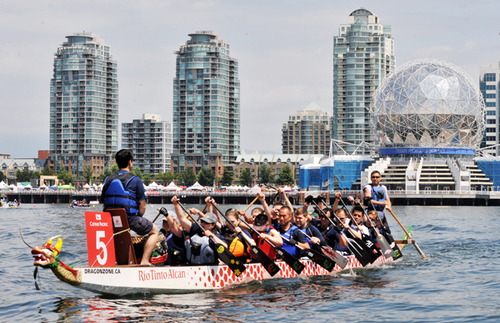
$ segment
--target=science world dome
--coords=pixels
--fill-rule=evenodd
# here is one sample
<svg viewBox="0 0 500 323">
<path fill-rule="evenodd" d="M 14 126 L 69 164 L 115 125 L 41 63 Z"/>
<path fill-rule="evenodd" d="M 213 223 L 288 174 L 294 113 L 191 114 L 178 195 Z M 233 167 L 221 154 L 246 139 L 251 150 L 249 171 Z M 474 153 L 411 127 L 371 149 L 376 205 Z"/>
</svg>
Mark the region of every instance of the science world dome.
<svg viewBox="0 0 500 323">
<path fill-rule="evenodd" d="M 420 149 L 453 148 L 470 152 L 465 154 L 474 154 L 475 149 L 479 147 L 485 128 L 485 108 L 483 99 L 479 89 L 474 83 L 471 77 L 455 65 L 446 62 L 428 59 L 409 62 L 396 69 L 393 73 L 384 79 L 374 94 L 373 103 L 370 108 L 372 122 L 380 139 L 382 155 L 383 148 L 409 148 Z"/>
</svg>

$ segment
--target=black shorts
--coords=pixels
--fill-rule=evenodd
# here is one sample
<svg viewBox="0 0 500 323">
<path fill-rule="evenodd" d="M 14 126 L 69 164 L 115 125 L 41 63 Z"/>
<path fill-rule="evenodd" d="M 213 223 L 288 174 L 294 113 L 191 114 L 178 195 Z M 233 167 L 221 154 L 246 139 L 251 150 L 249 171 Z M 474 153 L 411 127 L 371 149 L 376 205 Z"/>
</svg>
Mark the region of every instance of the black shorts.
<svg viewBox="0 0 500 323">
<path fill-rule="evenodd" d="M 153 228 L 153 223 L 147 219 L 141 216 L 134 216 L 131 221 L 129 217 L 129 223 L 130 229 L 137 233 L 139 235 L 147 235 Z"/>
</svg>

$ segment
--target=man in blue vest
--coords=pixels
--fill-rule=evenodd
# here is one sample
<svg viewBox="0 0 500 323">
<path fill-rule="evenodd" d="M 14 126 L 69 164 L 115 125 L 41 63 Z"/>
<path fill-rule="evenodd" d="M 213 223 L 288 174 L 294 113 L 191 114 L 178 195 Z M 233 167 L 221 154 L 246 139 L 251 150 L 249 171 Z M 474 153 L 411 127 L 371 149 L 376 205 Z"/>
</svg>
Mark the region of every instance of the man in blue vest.
<svg viewBox="0 0 500 323">
<path fill-rule="evenodd" d="M 386 186 L 380 184 L 382 177 L 380 172 L 376 170 L 371 173 L 371 184 L 364 187 L 363 192 L 363 202 L 369 212 L 371 210 L 376 210 L 378 213 L 383 225 L 388 227 L 387 220 L 384 213 L 384 209 L 391 210 L 392 204 L 389 196 L 388 191 Z"/>
<path fill-rule="evenodd" d="M 118 151 L 115 158 L 119 171 L 105 179 L 101 197 L 101 201 L 104 205 L 103 211 L 114 208 L 123 208 L 126 210 L 130 228 L 138 234 L 143 235 L 150 234 L 144 246 L 143 256 L 141 260 L 141 265 L 150 265 L 149 260 L 157 241 L 159 230 L 157 226 L 143 216 L 146 210 L 146 195 L 144 190 L 144 186 L 140 178 L 130 173 L 133 168 L 133 154 L 131 150 L 125 149 Z"/>
</svg>

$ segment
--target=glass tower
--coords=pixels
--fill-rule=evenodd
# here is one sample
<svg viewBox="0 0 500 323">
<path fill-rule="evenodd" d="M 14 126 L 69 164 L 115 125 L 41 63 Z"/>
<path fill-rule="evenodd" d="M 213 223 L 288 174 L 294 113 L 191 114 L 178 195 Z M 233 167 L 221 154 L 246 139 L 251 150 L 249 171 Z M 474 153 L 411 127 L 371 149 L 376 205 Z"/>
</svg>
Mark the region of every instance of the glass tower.
<svg viewBox="0 0 500 323">
<path fill-rule="evenodd" d="M 499 144 L 499 127 L 498 125 L 499 121 L 498 117 L 500 112 L 500 103 L 499 99 L 500 95 L 500 62 L 491 62 L 489 67 L 480 68 L 480 89 L 484 99 L 486 107 L 486 127 L 483 139 L 481 143 L 481 148 L 490 147 L 483 150 L 483 152 L 494 156 L 500 156 L 499 153 L 500 147 L 495 145 Z"/>
<path fill-rule="evenodd" d="M 235 160 L 240 151 L 240 85 L 238 77 L 238 61 L 230 56 L 230 45 L 214 31 L 199 31 L 188 35 L 190 39 L 176 51 L 176 75 L 173 81 L 173 150 L 171 167 L 174 173 L 182 172 L 186 167 L 192 167 L 196 174 L 203 167 L 211 168 L 219 176 L 222 172 L 222 165 Z"/>
<path fill-rule="evenodd" d="M 109 46 L 96 34 L 85 32 L 66 36 L 67 41 L 62 44 L 55 53 L 53 75 L 50 85 L 50 144 L 49 165 L 58 173 L 63 165 L 69 173 L 82 177 L 85 167 L 90 166 L 93 170 L 93 177 L 97 177 L 104 172 L 104 167 L 111 167 L 111 158 L 118 148 L 118 97 L 117 64 L 112 59 Z"/>
<path fill-rule="evenodd" d="M 349 24 L 339 25 L 339 36 L 334 36 L 333 45 L 333 113 L 332 138 L 346 142 L 339 144 L 349 153 L 353 153 L 357 145 L 364 143 L 375 146 L 377 142 L 374 137 L 375 132 L 371 125 L 369 110 L 372 100 L 373 93 L 384 77 L 393 71 L 395 67 L 394 42 L 391 36 L 391 26 L 379 24 L 379 18 L 366 9 L 361 8 L 352 12 L 349 16 Z"/>
</svg>

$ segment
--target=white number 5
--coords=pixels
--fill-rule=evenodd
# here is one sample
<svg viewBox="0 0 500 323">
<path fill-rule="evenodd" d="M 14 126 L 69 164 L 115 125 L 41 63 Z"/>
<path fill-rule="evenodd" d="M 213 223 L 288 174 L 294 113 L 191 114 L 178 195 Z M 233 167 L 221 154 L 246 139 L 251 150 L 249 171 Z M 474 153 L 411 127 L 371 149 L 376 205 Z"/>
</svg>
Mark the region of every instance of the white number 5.
<svg viewBox="0 0 500 323">
<path fill-rule="evenodd" d="M 97 260 L 100 265 L 102 265 L 106 264 L 107 260 L 107 251 L 105 243 L 99 239 L 106 237 L 105 236 L 105 232 L 103 231 L 96 231 L 96 248 L 97 250 L 102 249 L 102 252 L 97 255 Z M 101 257 L 102 254 L 102 259 Z"/>
</svg>

